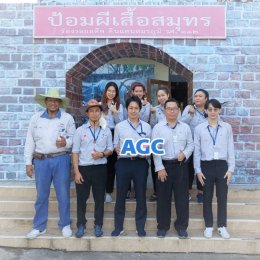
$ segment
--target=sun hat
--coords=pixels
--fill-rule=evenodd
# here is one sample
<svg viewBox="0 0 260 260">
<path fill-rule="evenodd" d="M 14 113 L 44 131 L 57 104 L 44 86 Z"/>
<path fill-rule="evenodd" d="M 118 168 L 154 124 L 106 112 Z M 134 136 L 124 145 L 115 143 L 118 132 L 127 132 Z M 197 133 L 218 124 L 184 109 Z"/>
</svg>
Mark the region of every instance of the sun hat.
<svg viewBox="0 0 260 260">
<path fill-rule="evenodd" d="M 94 99 L 90 99 L 87 104 L 87 105 L 81 107 L 80 110 L 83 115 L 85 115 L 85 112 L 89 112 L 87 111 L 92 107 L 98 107 L 102 110 L 100 111 L 103 111 L 103 106 L 98 101 Z"/>
<path fill-rule="evenodd" d="M 70 101 L 69 98 L 65 97 L 61 97 L 60 94 L 60 90 L 57 88 L 49 88 L 47 92 L 47 94 L 43 95 L 44 94 L 38 95 L 37 94 L 34 98 L 36 102 L 45 108 L 46 108 L 45 98 L 54 98 L 62 100 L 60 108 L 65 108 L 69 106 Z"/>
</svg>

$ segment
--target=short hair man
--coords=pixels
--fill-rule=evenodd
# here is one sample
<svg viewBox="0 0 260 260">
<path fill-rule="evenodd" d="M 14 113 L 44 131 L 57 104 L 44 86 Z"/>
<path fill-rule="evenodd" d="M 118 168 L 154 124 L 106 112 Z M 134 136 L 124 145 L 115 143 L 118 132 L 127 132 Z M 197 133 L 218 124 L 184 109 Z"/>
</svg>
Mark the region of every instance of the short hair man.
<svg viewBox="0 0 260 260">
<path fill-rule="evenodd" d="M 152 133 L 152 139 L 160 138 L 164 138 L 165 140 L 163 147 L 165 151 L 165 155 L 153 155 L 155 165 L 155 169 L 158 177 L 156 181 L 157 193 L 157 221 L 158 225 L 157 236 L 161 238 L 165 236 L 170 227 L 171 219 L 171 212 L 172 190 L 174 194 L 175 204 L 177 217 L 174 226 L 180 238 L 187 238 L 188 236 L 187 230 L 189 217 L 189 195 L 188 184 L 189 180 L 188 171 L 188 167 L 186 162 L 192 153 L 194 148 L 191 130 L 188 125 L 178 120 L 180 110 L 178 102 L 174 99 L 168 99 L 164 105 L 165 120 L 163 120 L 154 126 Z"/>
</svg>

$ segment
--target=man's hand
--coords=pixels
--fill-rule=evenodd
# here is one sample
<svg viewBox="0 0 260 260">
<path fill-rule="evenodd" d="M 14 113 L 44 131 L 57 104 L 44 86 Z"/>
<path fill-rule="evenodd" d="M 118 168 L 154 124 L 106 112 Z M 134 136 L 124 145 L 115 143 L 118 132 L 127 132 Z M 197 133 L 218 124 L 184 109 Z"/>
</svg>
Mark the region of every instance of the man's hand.
<svg viewBox="0 0 260 260">
<path fill-rule="evenodd" d="M 229 184 L 232 177 L 232 172 L 231 171 L 227 171 L 224 177 L 224 179 L 227 178 L 227 186 Z"/>
<path fill-rule="evenodd" d="M 103 154 L 100 152 L 98 152 L 94 149 L 91 153 L 93 159 L 95 160 L 103 157 Z"/>
<path fill-rule="evenodd" d="M 205 184 L 204 180 L 206 179 L 205 175 L 201 172 L 199 173 L 197 173 L 198 180 L 199 180 L 202 186 L 206 185 Z"/>
<path fill-rule="evenodd" d="M 180 151 L 177 158 L 179 162 L 180 160 L 180 162 L 183 161 L 185 158 L 185 154 L 181 151 Z"/>
<path fill-rule="evenodd" d="M 114 149 L 118 156 L 119 154 L 120 156 L 120 147 L 115 147 Z"/>
<path fill-rule="evenodd" d="M 26 165 L 26 175 L 31 178 L 32 178 L 32 177 L 34 173 L 33 165 Z"/>
<path fill-rule="evenodd" d="M 80 172 L 78 171 L 74 171 L 75 179 L 75 183 L 78 184 L 83 184 L 84 180 Z"/>
<path fill-rule="evenodd" d="M 62 136 L 61 136 L 56 140 L 56 144 L 57 148 L 60 148 L 66 146 L 66 139 Z"/>
<path fill-rule="evenodd" d="M 158 179 L 162 182 L 166 181 L 168 175 L 165 169 L 158 171 Z"/>
</svg>

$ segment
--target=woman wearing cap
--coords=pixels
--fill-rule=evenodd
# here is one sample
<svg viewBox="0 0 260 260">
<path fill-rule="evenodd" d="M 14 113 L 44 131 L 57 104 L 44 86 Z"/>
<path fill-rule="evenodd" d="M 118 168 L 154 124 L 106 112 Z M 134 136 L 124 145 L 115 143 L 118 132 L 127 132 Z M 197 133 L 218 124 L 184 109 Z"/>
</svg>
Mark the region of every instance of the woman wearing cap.
<svg viewBox="0 0 260 260">
<path fill-rule="evenodd" d="M 101 100 L 104 111 L 104 117 L 105 117 L 108 128 L 110 129 L 112 133 L 112 138 L 114 135 L 114 129 L 117 123 L 122 122 L 124 117 L 123 114 L 123 107 L 121 103 L 120 105 L 120 101 L 119 90 L 117 84 L 114 82 L 108 82 L 105 87 L 103 96 L 102 96 Z M 111 194 L 112 194 L 114 188 L 115 172 L 115 164 L 117 160 L 117 155 L 114 151 L 113 154 L 108 157 L 107 160 L 107 173 L 106 192 L 106 196 L 105 201 L 108 202 L 112 202 L 112 198 Z"/>
<path fill-rule="evenodd" d="M 75 122 L 71 115 L 59 109 L 66 108 L 69 104 L 69 99 L 60 97 L 59 89 L 51 88 L 46 95 L 37 95 L 34 100 L 47 109 L 43 112 L 38 112 L 31 118 L 27 134 L 24 152 L 26 161 L 26 175 L 31 178 L 35 171 L 35 177 L 37 194 L 37 198 L 35 204 L 35 214 L 33 222 L 33 230 L 27 234 L 27 239 L 33 239 L 45 233 L 48 219 L 48 203 L 51 184 L 52 182 L 57 196 L 60 219 L 58 223 L 64 237 L 70 237 L 72 233 L 70 226 L 71 219 L 70 218 L 70 153 L 72 145 L 72 140 L 75 130 Z"/>
<path fill-rule="evenodd" d="M 107 172 L 107 157 L 111 155 L 113 150 L 112 137 L 110 129 L 106 127 L 102 127 L 100 124 L 100 120 L 103 108 L 96 100 L 90 99 L 87 105 L 80 110 L 89 118 L 88 122 L 77 129 L 73 139 L 73 146 L 72 155 L 75 178 L 77 197 L 77 227 L 78 229 L 75 235 L 78 238 L 82 237 L 86 231 L 86 203 L 90 193 L 91 187 L 95 203 L 95 220 L 94 233 L 97 238 L 103 235 L 102 229 L 104 212 L 104 201 Z"/>
<path fill-rule="evenodd" d="M 199 89 L 195 91 L 194 98 L 194 103 L 191 105 L 186 106 L 182 114 L 182 116 L 181 120 L 189 125 L 192 132 L 193 137 L 194 135 L 194 131 L 195 127 L 203 122 L 207 121 L 207 115 L 205 111 L 205 105 L 209 98 L 209 94 L 206 90 L 202 89 Z M 194 179 L 194 173 L 195 175 L 193 164 L 193 156 L 191 156 L 189 160 L 189 188 L 190 192 L 192 190 L 192 186 Z M 203 203 L 203 188 L 201 184 L 196 177 L 197 191 L 197 195 L 196 195 L 198 204 L 199 203 Z"/>
</svg>

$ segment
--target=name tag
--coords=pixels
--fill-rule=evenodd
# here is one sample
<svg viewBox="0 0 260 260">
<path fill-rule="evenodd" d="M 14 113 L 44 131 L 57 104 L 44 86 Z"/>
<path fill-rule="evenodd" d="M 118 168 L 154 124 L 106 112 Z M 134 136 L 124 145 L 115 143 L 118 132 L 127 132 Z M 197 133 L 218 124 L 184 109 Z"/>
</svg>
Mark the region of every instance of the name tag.
<svg viewBox="0 0 260 260">
<path fill-rule="evenodd" d="M 213 155 L 213 158 L 216 160 L 220 159 L 219 158 L 219 153 L 215 151 Z"/>
<path fill-rule="evenodd" d="M 173 142 L 177 142 L 178 140 L 178 139 L 177 135 L 173 135 Z"/>
</svg>

